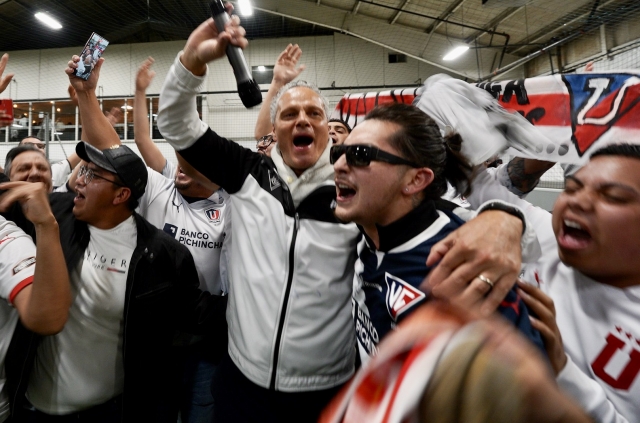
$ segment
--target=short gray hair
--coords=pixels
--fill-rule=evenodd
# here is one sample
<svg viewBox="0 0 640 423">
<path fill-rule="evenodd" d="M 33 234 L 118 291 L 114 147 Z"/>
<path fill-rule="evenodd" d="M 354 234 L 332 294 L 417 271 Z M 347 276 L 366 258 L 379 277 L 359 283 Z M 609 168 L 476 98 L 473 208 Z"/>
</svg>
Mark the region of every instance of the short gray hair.
<svg viewBox="0 0 640 423">
<path fill-rule="evenodd" d="M 270 105 L 270 115 L 271 123 L 275 124 L 278 103 L 282 95 L 289 90 L 295 88 L 302 87 L 307 88 L 315 92 L 321 98 L 326 118 L 329 119 L 329 105 L 328 101 L 321 92 L 316 85 L 303 80 L 296 80 L 298 81 L 293 81 L 287 84 L 281 88 L 273 99 Z"/>
</svg>

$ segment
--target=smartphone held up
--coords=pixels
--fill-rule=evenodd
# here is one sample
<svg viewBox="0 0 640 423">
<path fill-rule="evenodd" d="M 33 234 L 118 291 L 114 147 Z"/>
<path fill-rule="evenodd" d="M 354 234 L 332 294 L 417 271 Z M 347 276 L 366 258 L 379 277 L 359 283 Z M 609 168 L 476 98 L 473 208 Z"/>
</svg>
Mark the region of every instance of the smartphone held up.
<svg viewBox="0 0 640 423">
<path fill-rule="evenodd" d="M 96 33 L 93 33 L 85 45 L 80 55 L 80 60 L 78 63 L 78 67 L 75 72 L 75 76 L 87 80 L 89 77 L 93 69 L 109 43 L 108 41 Z"/>
</svg>

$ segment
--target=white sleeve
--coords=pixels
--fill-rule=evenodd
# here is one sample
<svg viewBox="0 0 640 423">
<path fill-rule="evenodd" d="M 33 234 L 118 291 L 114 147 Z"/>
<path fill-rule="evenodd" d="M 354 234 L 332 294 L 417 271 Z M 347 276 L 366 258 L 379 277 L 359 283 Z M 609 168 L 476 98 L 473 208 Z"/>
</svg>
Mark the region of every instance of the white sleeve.
<svg viewBox="0 0 640 423">
<path fill-rule="evenodd" d="M 65 184 L 71 171 L 70 162 L 66 159 L 61 161 L 51 164 L 52 180 L 52 184 L 55 188 L 61 186 Z"/>
<path fill-rule="evenodd" d="M 15 296 L 25 287 L 32 283 L 34 274 L 36 259 L 36 248 L 31 238 L 20 229 L 12 222 L 4 220 L 0 220 L 0 297 L 5 299 L 11 304 Z"/>
<path fill-rule="evenodd" d="M 178 151 L 191 147 L 206 131 L 208 126 L 200 120 L 197 110 L 195 97 L 200 92 L 206 76 L 199 77 L 194 75 L 183 66 L 179 59 L 182 53 L 181 51 L 176 58 L 168 73 L 160 94 L 157 122 L 158 128 L 168 142 Z"/>
<path fill-rule="evenodd" d="M 542 251 L 556 251 L 557 245 L 553 231 L 551 229 L 551 214 L 547 211 L 533 205 L 510 192 L 493 178 L 485 170 L 477 173 L 473 180 L 471 194 L 466 198 L 470 203 L 472 208 L 480 208 L 481 205 L 489 201 L 501 200 L 513 206 L 517 206 L 525 215 L 527 222 L 527 226 L 534 230 L 537 240 Z M 523 257 L 525 251 L 523 247 Z M 528 262 L 532 261 L 527 259 Z"/>
<path fill-rule="evenodd" d="M 165 165 L 162 170 L 161 174 L 166 178 L 171 179 L 175 179 L 176 169 L 178 167 L 168 160 L 166 160 Z"/>
<path fill-rule="evenodd" d="M 487 168 L 487 173 L 495 180 L 503 186 L 512 193 L 520 198 L 525 198 L 529 192 L 525 193 L 514 186 L 512 181 L 508 174 L 508 162 L 501 165 L 496 168 Z"/>
<path fill-rule="evenodd" d="M 613 404 L 608 400 L 605 392 L 599 384 L 581 371 L 574 363 L 567 354 L 567 363 L 556 379 L 560 388 L 576 400 L 589 415 L 598 423 L 628 423 L 628 420 L 617 412 Z"/>
<path fill-rule="evenodd" d="M 154 200 L 163 192 L 171 188 L 173 184 L 173 179 L 169 179 L 147 166 L 148 179 L 144 194 L 139 198 L 139 205 L 136 211 L 143 217 L 147 218 L 150 207 Z"/>
</svg>

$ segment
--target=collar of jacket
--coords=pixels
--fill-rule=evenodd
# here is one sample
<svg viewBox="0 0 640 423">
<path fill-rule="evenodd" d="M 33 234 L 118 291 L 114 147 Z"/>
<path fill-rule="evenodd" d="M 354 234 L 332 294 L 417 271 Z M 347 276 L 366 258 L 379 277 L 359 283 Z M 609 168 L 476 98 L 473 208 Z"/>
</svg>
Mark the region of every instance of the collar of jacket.
<svg viewBox="0 0 640 423">
<path fill-rule="evenodd" d="M 378 233 L 380 247 L 377 250 L 385 253 L 403 244 L 428 228 L 439 216 L 433 200 L 425 199 L 415 208 L 399 219 L 385 226 L 376 225 Z M 359 226 L 364 235 L 369 246 L 375 250 L 375 245 L 371 239 L 367 236 L 363 229 Z"/>
</svg>

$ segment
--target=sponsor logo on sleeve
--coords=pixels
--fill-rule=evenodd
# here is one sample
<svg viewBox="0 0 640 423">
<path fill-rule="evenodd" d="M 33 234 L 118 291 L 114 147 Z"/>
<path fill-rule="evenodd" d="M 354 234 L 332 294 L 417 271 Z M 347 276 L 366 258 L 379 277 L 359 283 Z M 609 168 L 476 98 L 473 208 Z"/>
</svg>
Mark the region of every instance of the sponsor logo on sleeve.
<svg viewBox="0 0 640 423">
<path fill-rule="evenodd" d="M 29 257 L 31 258 L 24 259 L 13 268 L 13 275 L 15 275 L 21 271 L 35 264 L 36 262 L 36 258 L 34 257 Z"/>
</svg>

